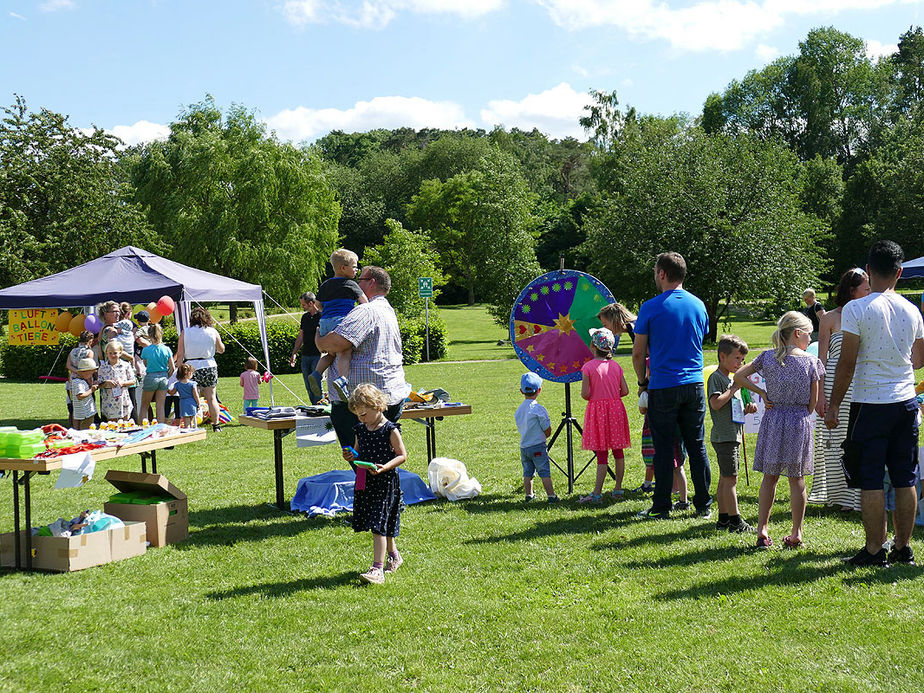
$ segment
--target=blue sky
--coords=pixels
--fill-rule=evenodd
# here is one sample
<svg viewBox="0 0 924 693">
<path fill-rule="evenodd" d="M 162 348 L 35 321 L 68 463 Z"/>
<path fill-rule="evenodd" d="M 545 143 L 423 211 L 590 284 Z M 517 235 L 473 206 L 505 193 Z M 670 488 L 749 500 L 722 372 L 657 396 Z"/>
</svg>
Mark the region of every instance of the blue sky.
<svg viewBox="0 0 924 693">
<path fill-rule="evenodd" d="M 14 92 L 23 95 L 32 109 L 44 107 L 70 115 L 75 127 L 101 126 L 131 143 L 162 136 L 181 108 L 211 93 L 222 108 L 236 102 L 256 111 L 281 138 L 297 142 L 316 139 L 332 129 L 355 131 L 381 127 L 536 127 L 553 136 L 583 136 L 577 122 L 590 89 L 617 90 L 621 102 L 648 113 L 699 112 L 707 95 L 780 55 L 796 53 L 799 41 L 814 27 L 831 25 L 866 40 L 870 55 L 890 53 L 903 30 L 924 23 L 922 0 L 253 0 L 0 0 L 0 103 L 12 104 Z"/>
</svg>

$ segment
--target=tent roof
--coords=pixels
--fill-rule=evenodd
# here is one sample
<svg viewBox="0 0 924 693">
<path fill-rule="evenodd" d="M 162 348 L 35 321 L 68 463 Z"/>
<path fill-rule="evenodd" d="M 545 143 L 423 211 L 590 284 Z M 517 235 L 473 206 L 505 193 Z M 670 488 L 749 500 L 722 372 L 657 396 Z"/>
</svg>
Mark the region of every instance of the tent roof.
<svg viewBox="0 0 924 693">
<path fill-rule="evenodd" d="M 902 266 L 902 278 L 917 278 L 924 277 L 924 255 L 922 257 L 904 262 Z"/>
<path fill-rule="evenodd" d="M 126 301 L 133 303 L 146 303 L 167 295 L 178 301 L 253 301 L 263 299 L 261 286 L 232 279 L 184 265 L 132 246 L 126 246 L 103 256 L 59 273 L 0 290 L 0 309 L 43 308 L 81 306 L 93 305 L 107 300 Z"/>
</svg>

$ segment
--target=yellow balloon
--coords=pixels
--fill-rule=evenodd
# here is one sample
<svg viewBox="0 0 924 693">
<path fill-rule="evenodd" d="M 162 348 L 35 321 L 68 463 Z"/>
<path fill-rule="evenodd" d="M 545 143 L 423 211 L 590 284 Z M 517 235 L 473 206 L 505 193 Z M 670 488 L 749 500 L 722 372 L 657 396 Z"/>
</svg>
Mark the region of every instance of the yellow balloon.
<svg viewBox="0 0 924 693">
<path fill-rule="evenodd" d="M 54 328 L 58 332 L 64 333 L 69 331 L 69 326 L 73 316 L 67 311 L 61 311 L 56 319 Z"/>
<path fill-rule="evenodd" d="M 69 323 L 68 330 L 74 337 L 79 337 L 84 328 L 84 324 L 86 319 L 85 315 L 81 313 L 73 317 Z"/>
</svg>

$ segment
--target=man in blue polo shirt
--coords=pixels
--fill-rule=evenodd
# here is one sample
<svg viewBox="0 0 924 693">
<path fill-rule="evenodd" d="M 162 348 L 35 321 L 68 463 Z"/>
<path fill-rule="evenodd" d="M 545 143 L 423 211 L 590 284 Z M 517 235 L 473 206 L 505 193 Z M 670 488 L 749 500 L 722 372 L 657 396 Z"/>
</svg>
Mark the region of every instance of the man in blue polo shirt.
<svg viewBox="0 0 924 693">
<path fill-rule="evenodd" d="M 694 488 L 693 503 L 699 516 L 709 518 L 712 500 L 709 491 L 711 475 L 705 443 L 705 428 L 706 400 L 703 382 L 703 341 L 708 329 L 708 317 L 703 301 L 682 288 L 687 266 L 680 253 L 668 252 L 657 256 L 654 272 L 655 283 L 661 294 L 641 305 L 635 327 L 636 338 L 633 347 L 633 365 L 638 379 L 639 393 L 648 390 L 648 415 L 655 452 L 654 459 L 655 487 L 651 509 L 639 513 L 640 518 L 667 519 L 672 508 L 671 497 L 674 459 L 673 452 L 675 435 L 678 430 L 689 454 L 689 471 Z"/>
</svg>

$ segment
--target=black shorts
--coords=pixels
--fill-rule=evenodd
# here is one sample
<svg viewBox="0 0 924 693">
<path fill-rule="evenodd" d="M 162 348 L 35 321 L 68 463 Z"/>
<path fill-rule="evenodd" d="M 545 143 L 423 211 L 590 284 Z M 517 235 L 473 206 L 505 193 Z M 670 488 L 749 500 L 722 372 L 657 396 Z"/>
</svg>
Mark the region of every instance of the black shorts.
<svg viewBox="0 0 924 693">
<path fill-rule="evenodd" d="M 896 488 L 907 488 L 917 484 L 918 448 L 918 406 L 915 398 L 903 402 L 886 404 L 851 403 L 846 440 L 843 444 L 844 449 L 843 462 L 849 486 L 866 490 L 883 490 L 884 469 L 887 467 L 892 485 Z"/>
</svg>

